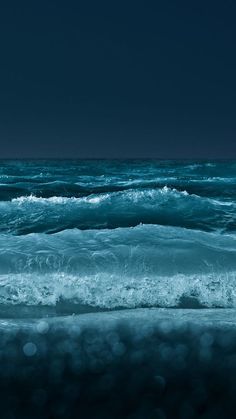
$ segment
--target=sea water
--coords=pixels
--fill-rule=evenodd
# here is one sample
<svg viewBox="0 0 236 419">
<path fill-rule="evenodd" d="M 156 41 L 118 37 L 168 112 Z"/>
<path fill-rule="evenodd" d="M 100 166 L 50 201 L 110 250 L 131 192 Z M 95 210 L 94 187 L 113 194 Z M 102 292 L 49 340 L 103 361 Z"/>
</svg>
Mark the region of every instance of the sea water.
<svg viewBox="0 0 236 419">
<path fill-rule="evenodd" d="M 222 161 L 97 160 L 26 160 L 8 161 L 4 160 L 0 166 L 0 312 L 7 308 L 8 316 L 14 315 L 17 307 L 29 307 L 36 308 L 63 306 L 71 313 L 86 309 L 113 310 L 120 308 L 161 307 L 211 307 L 236 308 L 236 161 Z"/>
<path fill-rule="evenodd" d="M 95 160 L 1 160 L 0 165 L 0 389 L 1 415 L 2 419 L 29 418 L 156 418 L 234 418 L 236 378 L 236 161 Z"/>
</svg>

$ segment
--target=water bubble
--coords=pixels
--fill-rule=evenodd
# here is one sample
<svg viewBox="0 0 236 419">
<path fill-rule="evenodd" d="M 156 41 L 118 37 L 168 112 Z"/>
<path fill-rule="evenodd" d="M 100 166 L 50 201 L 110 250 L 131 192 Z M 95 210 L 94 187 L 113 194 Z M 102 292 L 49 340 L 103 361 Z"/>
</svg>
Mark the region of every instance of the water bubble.
<svg viewBox="0 0 236 419">
<path fill-rule="evenodd" d="M 36 328 L 39 333 L 43 334 L 47 333 L 47 332 L 49 329 L 49 325 L 46 321 L 42 320 L 37 324 Z"/>
<path fill-rule="evenodd" d="M 23 347 L 23 351 L 25 355 L 26 356 L 31 357 L 35 355 L 37 351 L 37 347 L 33 342 L 30 342 L 26 343 Z"/>
<path fill-rule="evenodd" d="M 113 354 L 116 356 L 121 356 L 125 353 L 126 349 L 125 345 L 121 342 L 117 342 L 113 345 L 112 350 Z"/>
<path fill-rule="evenodd" d="M 210 346 L 212 345 L 214 341 L 214 337 L 210 333 L 206 332 L 201 336 L 200 341 L 203 347 L 204 346 Z"/>
</svg>

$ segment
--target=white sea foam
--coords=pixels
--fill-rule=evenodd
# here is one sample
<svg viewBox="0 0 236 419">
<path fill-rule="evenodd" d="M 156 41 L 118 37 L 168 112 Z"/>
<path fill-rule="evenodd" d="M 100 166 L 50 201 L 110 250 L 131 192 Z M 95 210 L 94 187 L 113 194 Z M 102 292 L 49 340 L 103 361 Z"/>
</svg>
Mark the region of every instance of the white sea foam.
<svg viewBox="0 0 236 419">
<path fill-rule="evenodd" d="M 180 191 L 166 186 L 160 189 L 135 189 L 108 193 L 94 194 L 84 197 L 66 197 L 56 196 L 45 198 L 32 195 L 15 198 L 10 202 L 0 202 L 0 208 L 1 212 L 0 231 L 6 231 L 18 234 L 24 234 L 32 232 L 54 232 L 65 229 L 74 228 L 86 229 L 91 228 L 112 228 L 134 226 L 140 224 L 154 224 L 180 226 L 190 228 L 208 230 L 234 231 L 236 227 L 235 204 L 189 194 L 186 190 Z"/>
<path fill-rule="evenodd" d="M 44 275 L 32 274 L 0 275 L 0 304 L 15 304 L 55 306 L 59 302 L 67 302 L 79 305 L 95 307 L 105 309 L 147 307 L 172 307 L 198 305 L 206 307 L 236 307 L 236 291 L 235 287 L 236 271 L 227 274 L 209 275 L 184 275 L 178 274 L 173 276 L 133 278 L 128 276 L 124 277 L 99 273 L 93 276 L 70 275 L 63 273 Z"/>
<path fill-rule="evenodd" d="M 58 301 L 63 300 L 85 305 L 104 308 L 154 306 L 170 307 L 179 305 L 187 299 L 194 300 L 205 306 L 236 307 L 236 237 L 211 233 L 206 233 L 176 228 L 140 225 L 134 228 L 107 230 L 67 231 L 52 235 L 38 234 L 17 237 L 0 235 L 0 304 L 55 305 Z"/>
<path fill-rule="evenodd" d="M 159 195 L 167 194 L 172 195 L 170 194 L 178 195 L 182 195 L 186 196 L 189 195 L 187 191 L 183 190 L 184 191 L 178 191 L 177 189 L 164 186 L 163 188 L 157 189 L 142 189 L 144 190 L 135 189 L 124 191 L 118 192 L 114 192 L 96 195 L 94 193 L 87 197 L 83 197 L 79 198 L 75 197 L 67 197 L 55 196 L 47 198 L 41 197 L 37 197 L 33 195 L 26 196 L 22 196 L 17 198 L 14 198 L 10 201 L 13 203 L 17 203 L 21 204 L 28 203 L 46 203 L 61 204 L 73 202 L 79 202 L 98 203 L 102 201 L 116 196 L 131 197 L 133 196 L 137 198 L 139 195 L 142 199 L 146 195 L 155 197 Z"/>
</svg>

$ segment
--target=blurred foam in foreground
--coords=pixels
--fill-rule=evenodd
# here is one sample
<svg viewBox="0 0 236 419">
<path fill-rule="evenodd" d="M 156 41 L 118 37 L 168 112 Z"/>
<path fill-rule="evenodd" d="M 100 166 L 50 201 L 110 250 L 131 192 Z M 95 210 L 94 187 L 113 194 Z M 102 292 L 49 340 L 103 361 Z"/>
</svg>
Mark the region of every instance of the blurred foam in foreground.
<svg viewBox="0 0 236 419">
<path fill-rule="evenodd" d="M 236 335 L 235 310 L 201 310 L 197 310 L 165 309 L 138 309 L 122 311 L 30 320 L 0 320 L 0 356 L 1 360 L 0 385 L 1 419 L 25 418 L 138 418 L 179 418 L 183 419 L 198 418 L 210 419 L 234 418 L 236 407 Z"/>
</svg>

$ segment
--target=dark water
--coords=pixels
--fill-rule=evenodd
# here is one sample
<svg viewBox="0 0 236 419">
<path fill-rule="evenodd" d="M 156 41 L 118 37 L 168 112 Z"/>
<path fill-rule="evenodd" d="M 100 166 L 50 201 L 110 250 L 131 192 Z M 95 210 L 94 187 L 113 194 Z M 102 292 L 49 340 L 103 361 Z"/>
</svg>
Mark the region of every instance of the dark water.
<svg viewBox="0 0 236 419">
<path fill-rule="evenodd" d="M 39 308 L 48 307 L 50 314 L 56 306 L 68 312 L 79 312 L 85 309 L 107 309 L 145 307 L 236 307 L 235 279 L 236 261 L 236 162 L 158 161 L 80 160 L 28 161 L 0 161 L 0 300 L 2 311 L 14 315 L 18 306 Z"/>
<path fill-rule="evenodd" d="M 236 400 L 236 333 L 235 310 L 229 309 L 192 310 L 182 309 L 136 309 L 112 312 L 32 320 L 0 320 L 0 391 L 1 419 L 50 419 L 54 418 L 63 419 L 89 418 L 94 419 L 192 419 L 199 418 L 210 419 L 235 418 Z"/>
<path fill-rule="evenodd" d="M 236 208 L 236 161 L 132 161 L 84 160 L 8 161 L 0 161 L 0 405 L 1 419 L 16 419 L 124 418 L 133 419 L 211 419 L 234 418 L 236 406 Z"/>
</svg>

